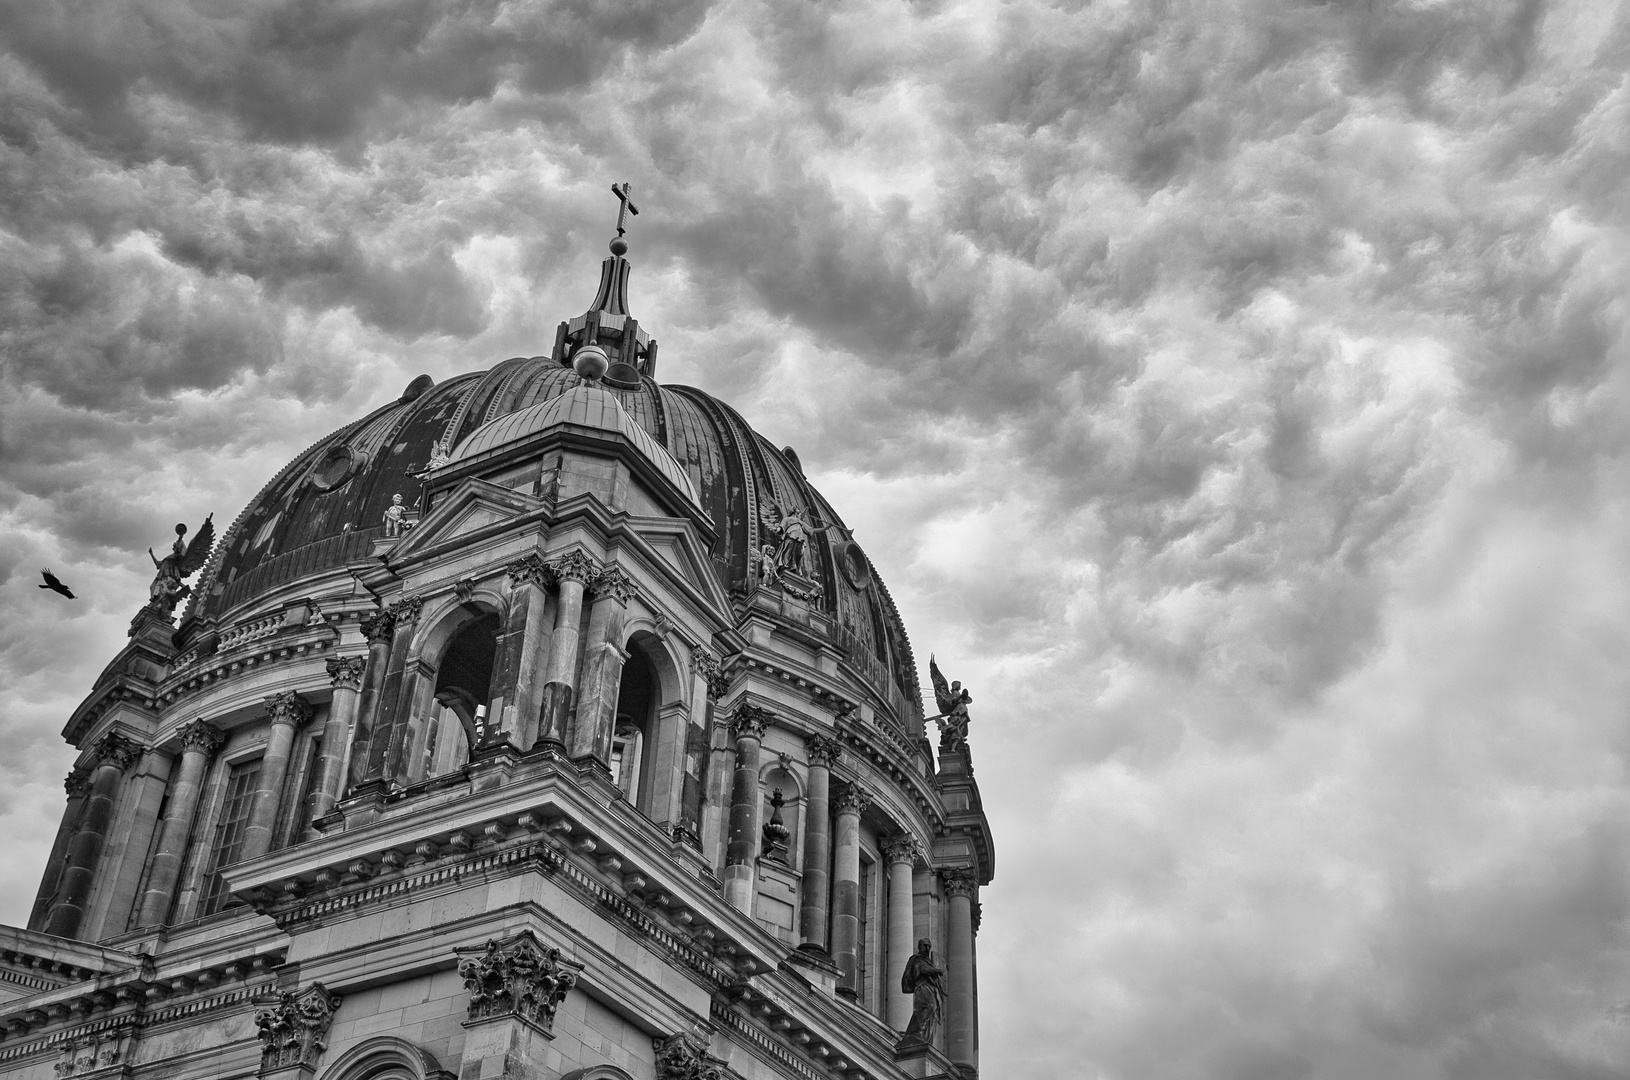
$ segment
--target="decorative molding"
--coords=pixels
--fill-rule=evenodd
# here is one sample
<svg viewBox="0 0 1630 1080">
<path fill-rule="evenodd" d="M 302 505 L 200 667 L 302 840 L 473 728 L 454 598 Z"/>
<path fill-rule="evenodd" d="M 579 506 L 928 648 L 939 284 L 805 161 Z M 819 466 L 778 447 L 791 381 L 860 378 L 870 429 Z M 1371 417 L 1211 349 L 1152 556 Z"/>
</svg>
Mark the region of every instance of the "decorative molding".
<svg viewBox="0 0 1630 1080">
<path fill-rule="evenodd" d="M 599 571 L 593 579 L 592 588 L 596 593 L 614 599 L 617 603 L 626 605 L 629 599 L 638 593 L 633 579 L 615 566 L 609 566 Z"/>
<path fill-rule="evenodd" d="M 425 599 L 421 596 L 411 596 L 400 599 L 391 604 L 388 610 L 397 622 L 410 622 L 417 619 Z"/>
<path fill-rule="evenodd" d="M 745 738 L 762 739 L 770 723 L 775 719 L 775 715 L 770 711 L 748 703 L 742 703 L 737 708 L 730 722 L 730 732 L 737 741 Z"/>
<path fill-rule="evenodd" d="M 511 579 L 512 586 L 532 585 L 541 589 L 547 587 L 551 579 L 551 572 L 546 562 L 535 553 L 529 553 L 505 566 L 505 571 Z"/>
<path fill-rule="evenodd" d="M 206 761 L 212 759 L 226 740 L 226 735 L 211 723 L 198 719 L 182 727 L 179 731 L 183 752 L 194 751 L 203 753 Z"/>
<path fill-rule="evenodd" d="M 462 957 L 457 970 L 469 993 L 468 1024 L 515 1016 L 536 1026 L 547 1036 L 552 1037 L 552 1024 L 558 1006 L 575 985 L 583 965 L 562 959 L 560 949 L 542 945 L 528 929 L 509 939 L 490 939 L 482 946 L 454 950 Z"/>
<path fill-rule="evenodd" d="M 858 815 L 870 807 L 873 801 L 872 796 L 859 786 L 858 782 L 850 782 L 835 794 L 832 800 L 832 805 L 835 813 L 853 812 Z"/>
<path fill-rule="evenodd" d="M 699 646 L 692 651 L 692 669 L 702 675 L 706 681 L 706 692 L 709 701 L 717 701 L 728 693 L 733 677 L 726 673 L 718 656 L 705 646 Z"/>
<path fill-rule="evenodd" d="M 272 725 L 283 724 L 298 728 L 304 725 L 312 716 L 312 709 L 298 693 L 291 691 L 286 691 L 264 697 L 264 701 L 267 714 Z"/>
<path fill-rule="evenodd" d="M 844 749 L 841 743 L 829 737 L 816 733 L 807 737 L 805 741 L 805 750 L 810 768 L 828 768 L 841 761 L 844 755 Z"/>
<path fill-rule="evenodd" d="M 263 1049 L 260 1073 L 264 1076 L 277 1070 L 296 1068 L 314 1069 L 320 1056 L 327 1047 L 327 1036 L 342 998 L 330 992 L 319 982 L 304 991 L 282 991 L 274 1005 L 256 1012 L 255 1021 Z"/>
<path fill-rule="evenodd" d="M 360 690 L 366 666 L 366 657 L 361 656 L 329 658 L 326 662 L 326 670 L 331 680 L 331 685 L 335 690 L 342 689 Z"/>
<path fill-rule="evenodd" d="M 944 889 L 949 896 L 963 896 L 971 898 L 975 896 L 978 886 L 977 879 L 971 869 L 963 867 L 940 869 L 939 874 Z"/>
</svg>

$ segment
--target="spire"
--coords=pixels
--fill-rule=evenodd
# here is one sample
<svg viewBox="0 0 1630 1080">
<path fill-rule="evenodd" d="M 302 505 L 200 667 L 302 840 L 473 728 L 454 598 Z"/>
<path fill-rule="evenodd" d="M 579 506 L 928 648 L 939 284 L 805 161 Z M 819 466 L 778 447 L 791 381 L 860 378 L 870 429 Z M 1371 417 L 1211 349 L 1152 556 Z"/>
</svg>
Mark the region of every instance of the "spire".
<svg viewBox="0 0 1630 1080">
<path fill-rule="evenodd" d="M 559 324 L 553 357 L 557 363 L 570 367 L 575 351 L 594 344 L 605 351 L 611 362 L 604 379 L 611 386 L 638 387 L 641 375 L 654 377 L 657 343 L 644 332 L 629 312 L 628 285 L 631 265 L 625 257 L 629 245 L 624 238 L 627 218 L 640 214 L 631 197 L 631 186 L 625 181 L 621 186 L 613 182 L 611 189 L 618 199 L 617 236 L 609 243 L 611 255 L 602 262 L 599 289 L 589 309 L 580 317 Z"/>
</svg>

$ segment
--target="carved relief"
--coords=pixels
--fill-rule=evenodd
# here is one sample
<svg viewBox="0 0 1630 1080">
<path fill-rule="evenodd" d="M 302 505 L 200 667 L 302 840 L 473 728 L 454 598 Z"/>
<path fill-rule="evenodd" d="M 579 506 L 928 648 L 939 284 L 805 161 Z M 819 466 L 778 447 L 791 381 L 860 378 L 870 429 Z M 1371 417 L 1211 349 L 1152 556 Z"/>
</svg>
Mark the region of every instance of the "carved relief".
<svg viewBox="0 0 1630 1080">
<path fill-rule="evenodd" d="M 329 658 L 326 662 L 326 669 L 334 689 L 344 689 L 360 690 L 366 664 L 366 657 Z"/>
<path fill-rule="evenodd" d="M 456 950 L 462 957 L 457 968 L 469 994 L 468 1023 L 513 1016 L 534 1024 L 546 1034 L 552 1034 L 552 1023 L 558 1006 L 575 984 L 583 965 L 562 959 L 560 950 L 540 944 L 529 930 L 506 940 L 490 939 L 481 947 Z"/>
<path fill-rule="evenodd" d="M 320 1056 L 327 1047 L 327 1037 L 333 1018 L 342 998 L 331 993 L 318 982 L 304 991 L 285 991 L 280 993 L 276 1003 L 257 1012 L 255 1019 L 263 1049 L 261 1071 L 263 1075 L 275 1070 L 301 1066 L 315 1068 Z"/>
</svg>

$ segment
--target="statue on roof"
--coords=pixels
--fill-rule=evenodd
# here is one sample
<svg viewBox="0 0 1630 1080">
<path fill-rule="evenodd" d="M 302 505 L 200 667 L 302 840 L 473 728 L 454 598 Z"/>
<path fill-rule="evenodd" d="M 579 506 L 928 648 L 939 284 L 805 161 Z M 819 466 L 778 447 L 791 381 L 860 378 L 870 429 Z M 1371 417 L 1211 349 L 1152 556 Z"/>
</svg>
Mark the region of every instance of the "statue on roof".
<svg viewBox="0 0 1630 1080">
<path fill-rule="evenodd" d="M 940 746 L 942 750 L 961 752 L 966 750 L 969 721 L 968 706 L 971 702 L 971 694 L 957 681 L 947 683 L 931 653 L 930 670 L 937 707 L 942 711 L 932 718 L 937 724 L 941 733 Z"/>
<path fill-rule="evenodd" d="M 789 572 L 802 577 L 810 577 L 804 553 L 811 535 L 828 531 L 832 525 L 816 525 L 805 510 L 785 507 L 771 499 L 761 523 L 764 532 L 775 546 L 773 569 L 779 573 Z"/>
<path fill-rule="evenodd" d="M 150 586 L 150 599 L 148 607 L 169 618 L 177 603 L 191 594 L 191 590 L 184 580 L 202 568 L 213 544 L 214 534 L 211 513 L 199 528 L 190 543 L 183 541 L 188 528 L 183 522 L 175 526 L 176 538 L 168 555 L 160 560 L 149 547 L 148 552 L 157 572 Z"/>
</svg>

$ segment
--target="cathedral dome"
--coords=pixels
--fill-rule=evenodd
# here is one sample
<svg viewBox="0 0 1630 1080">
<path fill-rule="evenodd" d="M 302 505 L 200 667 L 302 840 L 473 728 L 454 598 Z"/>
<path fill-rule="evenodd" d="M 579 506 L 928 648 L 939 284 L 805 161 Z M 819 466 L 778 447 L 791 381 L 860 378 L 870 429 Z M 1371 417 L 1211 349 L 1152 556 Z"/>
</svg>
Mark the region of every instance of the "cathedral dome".
<svg viewBox="0 0 1630 1080">
<path fill-rule="evenodd" d="M 371 564 L 371 544 L 383 534 L 383 516 L 397 494 L 411 510 L 420 501 L 430 466 L 466 462 L 558 425 L 611 430 L 631 443 L 711 520 L 717 533 L 709 558 L 714 576 L 735 602 L 743 602 L 755 579 L 757 554 L 770 542 L 766 525 L 792 512 L 827 530 L 812 534 L 807 557 L 813 606 L 830 620 L 838 645 L 903 719 L 923 715 L 910 643 L 888 592 L 835 510 L 805 478 L 791 448 L 779 449 L 752 429 L 733 408 L 693 387 L 664 385 L 626 368 L 620 381 L 585 383 L 566 362 L 549 355 L 511 358 L 488 370 L 460 375 L 435 385 L 421 375 L 398 398 L 334 432 L 301 453 L 273 477 L 229 527 L 200 577 L 182 634 L 204 623 L 225 624 L 314 573 Z"/>
</svg>

